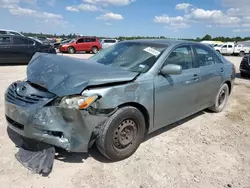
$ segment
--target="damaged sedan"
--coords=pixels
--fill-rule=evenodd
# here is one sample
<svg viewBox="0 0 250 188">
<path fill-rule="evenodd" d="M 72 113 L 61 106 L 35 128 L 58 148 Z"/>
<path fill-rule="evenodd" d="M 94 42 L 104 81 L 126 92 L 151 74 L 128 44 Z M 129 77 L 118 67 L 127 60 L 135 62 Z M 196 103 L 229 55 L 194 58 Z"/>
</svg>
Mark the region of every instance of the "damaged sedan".
<svg viewBox="0 0 250 188">
<path fill-rule="evenodd" d="M 28 64 L 27 71 L 27 79 L 12 83 L 7 89 L 5 95 L 5 113 L 9 128 L 25 138 L 41 142 L 73 152 L 88 152 L 88 148 L 95 144 L 102 154 L 113 161 L 123 160 L 133 154 L 147 135 L 158 129 L 187 117 L 207 108 L 215 112 L 221 112 L 225 107 L 233 87 L 235 76 L 235 66 L 213 50 L 211 47 L 198 43 L 174 40 L 133 40 L 120 42 L 111 47 L 104 49 L 87 60 L 78 59 L 57 55 L 36 53 Z"/>
</svg>

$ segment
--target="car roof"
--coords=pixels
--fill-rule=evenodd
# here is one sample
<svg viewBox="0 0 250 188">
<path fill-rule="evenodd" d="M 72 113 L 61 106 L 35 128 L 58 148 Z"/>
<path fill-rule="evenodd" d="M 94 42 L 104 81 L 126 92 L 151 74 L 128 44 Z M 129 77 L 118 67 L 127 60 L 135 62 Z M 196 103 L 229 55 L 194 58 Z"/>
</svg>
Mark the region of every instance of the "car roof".
<svg viewBox="0 0 250 188">
<path fill-rule="evenodd" d="M 26 37 L 21 35 L 17 35 L 5 34 L 0 34 L 0 36 L 13 37 L 17 37 L 28 38 L 30 37 Z"/>
<path fill-rule="evenodd" d="M 0 30 L 1 31 L 6 31 L 13 32 L 20 33 L 20 32 L 13 30 L 1 29 Z"/>
<path fill-rule="evenodd" d="M 205 45 L 203 44 L 198 42 L 183 40 L 166 39 L 165 39 L 137 39 L 133 40 L 126 40 L 121 42 L 121 43 L 126 42 L 131 42 L 146 43 L 153 43 L 158 44 L 173 45 L 171 44 L 176 45 L 186 43 L 192 44 L 196 44 Z"/>
</svg>

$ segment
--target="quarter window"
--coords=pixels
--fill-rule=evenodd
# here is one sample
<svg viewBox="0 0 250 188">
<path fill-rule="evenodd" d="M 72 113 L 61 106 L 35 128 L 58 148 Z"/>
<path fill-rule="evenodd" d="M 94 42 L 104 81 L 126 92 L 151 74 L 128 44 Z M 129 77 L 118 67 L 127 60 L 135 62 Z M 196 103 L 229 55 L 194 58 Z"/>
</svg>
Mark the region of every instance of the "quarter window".
<svg viewBox="0 0 250 188">
<path fill-rule="evenodd" d="M 1 38 L 0 36 L 0 45 L 7 45 L 11 43 L 11 38 L 6 36 L 2 36 Z"/>
<path fill-rule="evenodd" d="M 177 47 L 169 56 L 166 60 L 164 64 L 164 66 L 168 64 L 173 64 L 180 65 L 184 71 L 185 70 L 192 68 L 192 52 L 190 46 L 183 46 L 181 47 Z"/>
</svg>

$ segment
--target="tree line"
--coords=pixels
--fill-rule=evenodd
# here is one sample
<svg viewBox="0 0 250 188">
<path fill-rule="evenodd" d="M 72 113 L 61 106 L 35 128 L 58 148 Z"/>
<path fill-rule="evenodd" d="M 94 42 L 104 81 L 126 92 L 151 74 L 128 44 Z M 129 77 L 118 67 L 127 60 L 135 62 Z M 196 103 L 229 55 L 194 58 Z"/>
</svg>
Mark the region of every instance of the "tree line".
<svg viewBox="0 0 250 188">
<path fill-rule="evenodd" d="M 226 37 L 222 36 L 216 37 L 212 37 L 212 36 L 208 34 L 203 37 L 202 38 L 198 37 L 194 39 L 190 38 L 171 38 L 164 36 L 159 36 L 155 37 L 151 36 L 134 36 L 128 37 L 124 36 L 114 37 L 115 38 L 122 41 L 122 40 L 126 40 L 143 39 L 175 39 L 184 40 L 195 41 L 199 42 L 205 40 L 220 41 L 224 42 L 228 42 L 243 41 L 250 40 L 250 37 L 239 37 L 241 36 L 233 37 Z M 23 35 L 32 37 L 39 36 L 43 36 L 51 38 L 67 38 L 71 39 L 75 38 L 79 36 L 78 34 L 72 33 L 68 35 L 63 35 L 65 34 L 60 35 L 54 34 L 34 33 L 21 32 Z M 106 38 L 110 38 L 108 37 L 100 36 L 96 36 L 100 39 Z"/>
</svg>

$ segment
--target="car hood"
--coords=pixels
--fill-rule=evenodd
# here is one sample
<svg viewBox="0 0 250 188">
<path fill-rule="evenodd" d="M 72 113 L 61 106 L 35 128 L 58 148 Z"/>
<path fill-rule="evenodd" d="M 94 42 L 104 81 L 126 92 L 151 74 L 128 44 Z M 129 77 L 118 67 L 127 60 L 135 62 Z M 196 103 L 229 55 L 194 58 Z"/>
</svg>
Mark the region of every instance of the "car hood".
<svg viewBox="0 0 250 188">
<path fill-rule="evenodd" d="M 84 60 L 75 58 L 67 57 L 60 55 L 40 53 L 36 53 L 32 58 L 30 62 L 27 67 L 27 80 L 32 83 L 41 86 L 46 89 L 50 92 L 55 94 L 58 96 L 64 96 L 69 95 L 80 94 L 83 90 L 89 86 L 95 86 L 107 84 L 118 84 L 131 81 L 139 74 L 134 72 L 126 71 L 116 68 L 103 65 L 90 60 Z"/>
</svg>

